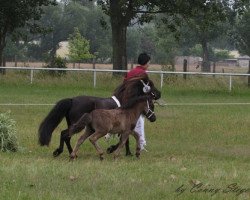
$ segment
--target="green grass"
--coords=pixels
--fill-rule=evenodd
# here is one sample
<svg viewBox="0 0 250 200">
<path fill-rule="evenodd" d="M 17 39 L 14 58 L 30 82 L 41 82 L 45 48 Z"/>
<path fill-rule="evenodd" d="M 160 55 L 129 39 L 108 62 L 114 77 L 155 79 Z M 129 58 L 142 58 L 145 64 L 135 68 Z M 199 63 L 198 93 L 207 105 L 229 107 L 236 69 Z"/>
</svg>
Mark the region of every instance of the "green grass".
<svg viewBox="0 0 250 200">
<path fill-rule="evenodd" d="M 58 145 L 60 131 L 64 129 L 66 122 L 61 123 L 53 135 L 51 144 L 49 148 L 39 146 L 37 142 L 37 130 L 40 122 L 48 113 L 52 106 L 0 106 L 0 112 L 11 111 L 11 117 L 17 122 L 18 140 L 22 148 L 18 153 L 0 153 L 0 199 L 54 199 L 146 199 L 195 199 L 199 200 L 208 199 L 250 199 L 250 191 L 240 194 L 241 189 L 250 189 L 250 137 L 249 133 L 250 127 L 250 105 L 186 106 L 178 105 L 174 106 L 156 106 L 157 121 L 154 123 L 146 122 L 146 135 L 148 152 L 143 152 L 139 161 L 134 157 L 125 157 L 123 152 L 115 162 L 111 155 L 105 155 L 104 161 L 100 162 L 94 147 L 87 141 L 81 146 L 78 159 L 73 162 L 69 162 L 67 150 L 58 158 L 52 158 L 52 152 Z M 82 94 L 100 96 L 110 96 L 114 88 L 123 79 L 119 78 L 113 78 L 109 75 L 98 76 L 96 89 L 92 88 L 92 74 L 69 75 L 59 78 L 51 78 L 37 73 L 34 83 L 30 85 L 28 76 L 23 72 L 22 76 L 15 74 L 8 74 L 4 77 L 0 77 L 0 104 L 7 103 L 54 103 L 63 98 Z M 190 78 L 185 81 L 180 78 L 174 79 L 166 79 L 162 91 L 162 99 L 168 103 L 173 103 L 246 102 L 250 102 L 250 90 L 246 86 L 245 80 L 235 80 L 232 93 L 228 91 L 226 79 L 198 77 Z M 203 183 L 202 192 L 191 190 L 193 183 Z M 113 139 L 108 143 L 103 140 L 99 141 L 104 150 L 112 143 L 115 143 L 117 139 Z M 218 193 L 212 196 L 212 192 L 205 193 L 204 189 L 221 189 Z M 152 76 L 159 88 L 159 76 Z M 180 187 L 186 191 L 179 195 L 176 191 Z M 230 191 L 226 188 L 233 183 L 237 183 Z M 134 140 L 131 138 L 131 147 L 134 152 Z M 72 144 L 74 144 L 79 135 L 73 138 Z"/>
</svg>

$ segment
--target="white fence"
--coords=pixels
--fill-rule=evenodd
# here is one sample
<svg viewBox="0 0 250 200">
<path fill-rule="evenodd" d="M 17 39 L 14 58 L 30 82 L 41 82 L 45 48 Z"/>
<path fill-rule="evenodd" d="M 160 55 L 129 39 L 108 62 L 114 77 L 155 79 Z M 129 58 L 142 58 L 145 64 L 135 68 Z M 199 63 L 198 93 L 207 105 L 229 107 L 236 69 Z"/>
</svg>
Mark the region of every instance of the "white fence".
<svg viewBox="0 0 250 200">
<path fill-rule="evenodd" d="M 34 71 L 56 71 L 54 70 L 61 71 L 75 71 L 93 72 L 93 86 L 96 87 L 96 74 L 99 72 L 118 72 L 125 73 L 128 71 L 126 70 L 119 70 L 99 69 L 82 69 L 68 68 L 64 69 L 60 68 L 45 68 L 25 67 L 0 67 L 0 69 L 6 69 L 19 70 L 23 70 L 30 71 L 30 81 L 31 85 L 33 83 L 34 75 Z M 186 74 L 187 75 L 197 75 L 208 76 L 212 76 L 216 75 L 225 76 L 229 77 L 229 85 L 228 87 L 230 92 L 232 89 L 232 77 L 235 76 L 241 76 L 250 77 L 250 74 L 234 73 L 214 73 L 194 72 L 182 72 L 162 71 L 146 71 L 150 74 L 159 74 L 160 76 L 160 81 L 161 89 L 163 86 L 163 81 L 164 75 L 169 74 L 182 75 Z"/>
</svg>

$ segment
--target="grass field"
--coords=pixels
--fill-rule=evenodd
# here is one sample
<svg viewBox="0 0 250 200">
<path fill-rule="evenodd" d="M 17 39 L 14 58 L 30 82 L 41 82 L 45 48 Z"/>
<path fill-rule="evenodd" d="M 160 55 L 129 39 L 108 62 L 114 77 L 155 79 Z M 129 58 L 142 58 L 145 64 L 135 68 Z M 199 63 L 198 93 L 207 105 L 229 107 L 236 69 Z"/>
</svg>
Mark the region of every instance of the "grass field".
<svg viewBox="0 0 250 200">
<path fill-rule="evenodd" d="M 104 161 L 100 161 L 93 146 L 87 141 L 81 147 L 78 159 L 70 163 L 67 151 L 57 158 L 52 158 L 52 153 L 59 143 L 59 133 L 65 126 L 65 121 L 57 128 L 53 135 L 51 144 L 49 148 L 39 146 L 37 140 L 37 130 L 40 122 L 48 113 L 52 106 L 48 105 L 34 106 L 2 105 L 12 103 L 30 104 L 31 103 L 52 104 L 63 98 L 81 95 L 110 96 L 115 86 L 121 82 L 121 78 L 112 78 L 108 73 L 98 77 L 96 89 L 92 88 L 92 74 L 79 75 L 69 74 L 65 77 L 53 78 L 38 74 L 33 85 L 29 84 L 29 78 L 27 74 L 8 73 L 4 77 L 0 75 L 0 112 L 11 111 L 11 117 L 17 122 L 18 140 L 21 147 L 18 153 L 0 153 L 0 199 L 6 200 L 11 199 L 54 199 L 58 200 L 67 199 L 146 199 L 192 199 L 250 199 L 250 122 L 250 105 L 245 104 L 233 105 L 185 105 L 185 103 L 250 103 L 250 90 L 246 85 L 246 80 L 239 79 L 235 80 L 232 92 L 228 91 L 227 79 L 220 78 L 190 77 L 185 81 L 177 77 L 166 77 L 162 91 L 162 100 L 166 101 L 168 106 L 156 106 L 157 121 L 154 123 L 146 122 L 146 135 L 148 152 L 143 152 L 139 161 L 134 157 L 125 157 L 123 151 L 120 157 L 115 161 L 111 155 L 105 155 Z M 102 139 L 101 146 L 106 149 L 111 143 L 115 143 L 117 139 L 114 138 L 108 143 Z M 153 77 L 159 89 L 159 77 Z M 131 147 L 134 152 L 134 142 L 131 138 Z M 72 143 L 73 145 L 79 136 L 74 136 Z"/>
</svg>

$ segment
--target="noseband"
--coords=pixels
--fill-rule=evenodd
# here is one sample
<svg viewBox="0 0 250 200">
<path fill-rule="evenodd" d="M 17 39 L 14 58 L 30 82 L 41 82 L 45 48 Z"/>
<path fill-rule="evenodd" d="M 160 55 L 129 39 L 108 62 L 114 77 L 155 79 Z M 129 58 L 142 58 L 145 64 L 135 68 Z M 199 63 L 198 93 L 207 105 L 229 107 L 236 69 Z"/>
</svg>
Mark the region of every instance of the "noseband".
<svg viewBox="0 0 250 200">
<path fill-rule="evenodd" d="M 148 99 L 147 102 L 147 109 L 148 109 L 145 115 L 147 119 L 149 119 L 154 115 L 154 111 L 151 110 L 149 104 Z"/>
</svg>

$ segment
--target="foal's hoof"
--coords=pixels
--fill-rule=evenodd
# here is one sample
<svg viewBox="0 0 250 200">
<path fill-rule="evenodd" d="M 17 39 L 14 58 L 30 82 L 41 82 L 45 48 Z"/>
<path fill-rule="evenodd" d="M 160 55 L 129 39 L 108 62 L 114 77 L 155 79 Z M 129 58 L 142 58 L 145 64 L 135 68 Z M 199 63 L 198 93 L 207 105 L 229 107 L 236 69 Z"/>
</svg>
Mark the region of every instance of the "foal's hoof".
<svg viewBox="0 0 250 200">
<path fill-rule="evenodd" d="M 70 161 L 71 161 L 75 160 L 78 156 L 75 154 L 70 154 L 69 158 L 70 156 Z"/>
<path fill-rule="evenodd" d="M 63 151 L 64 150 L 57 149 L 53 152 L 53 156 L 56 157 L 60 155 Z"/>
</svg>

